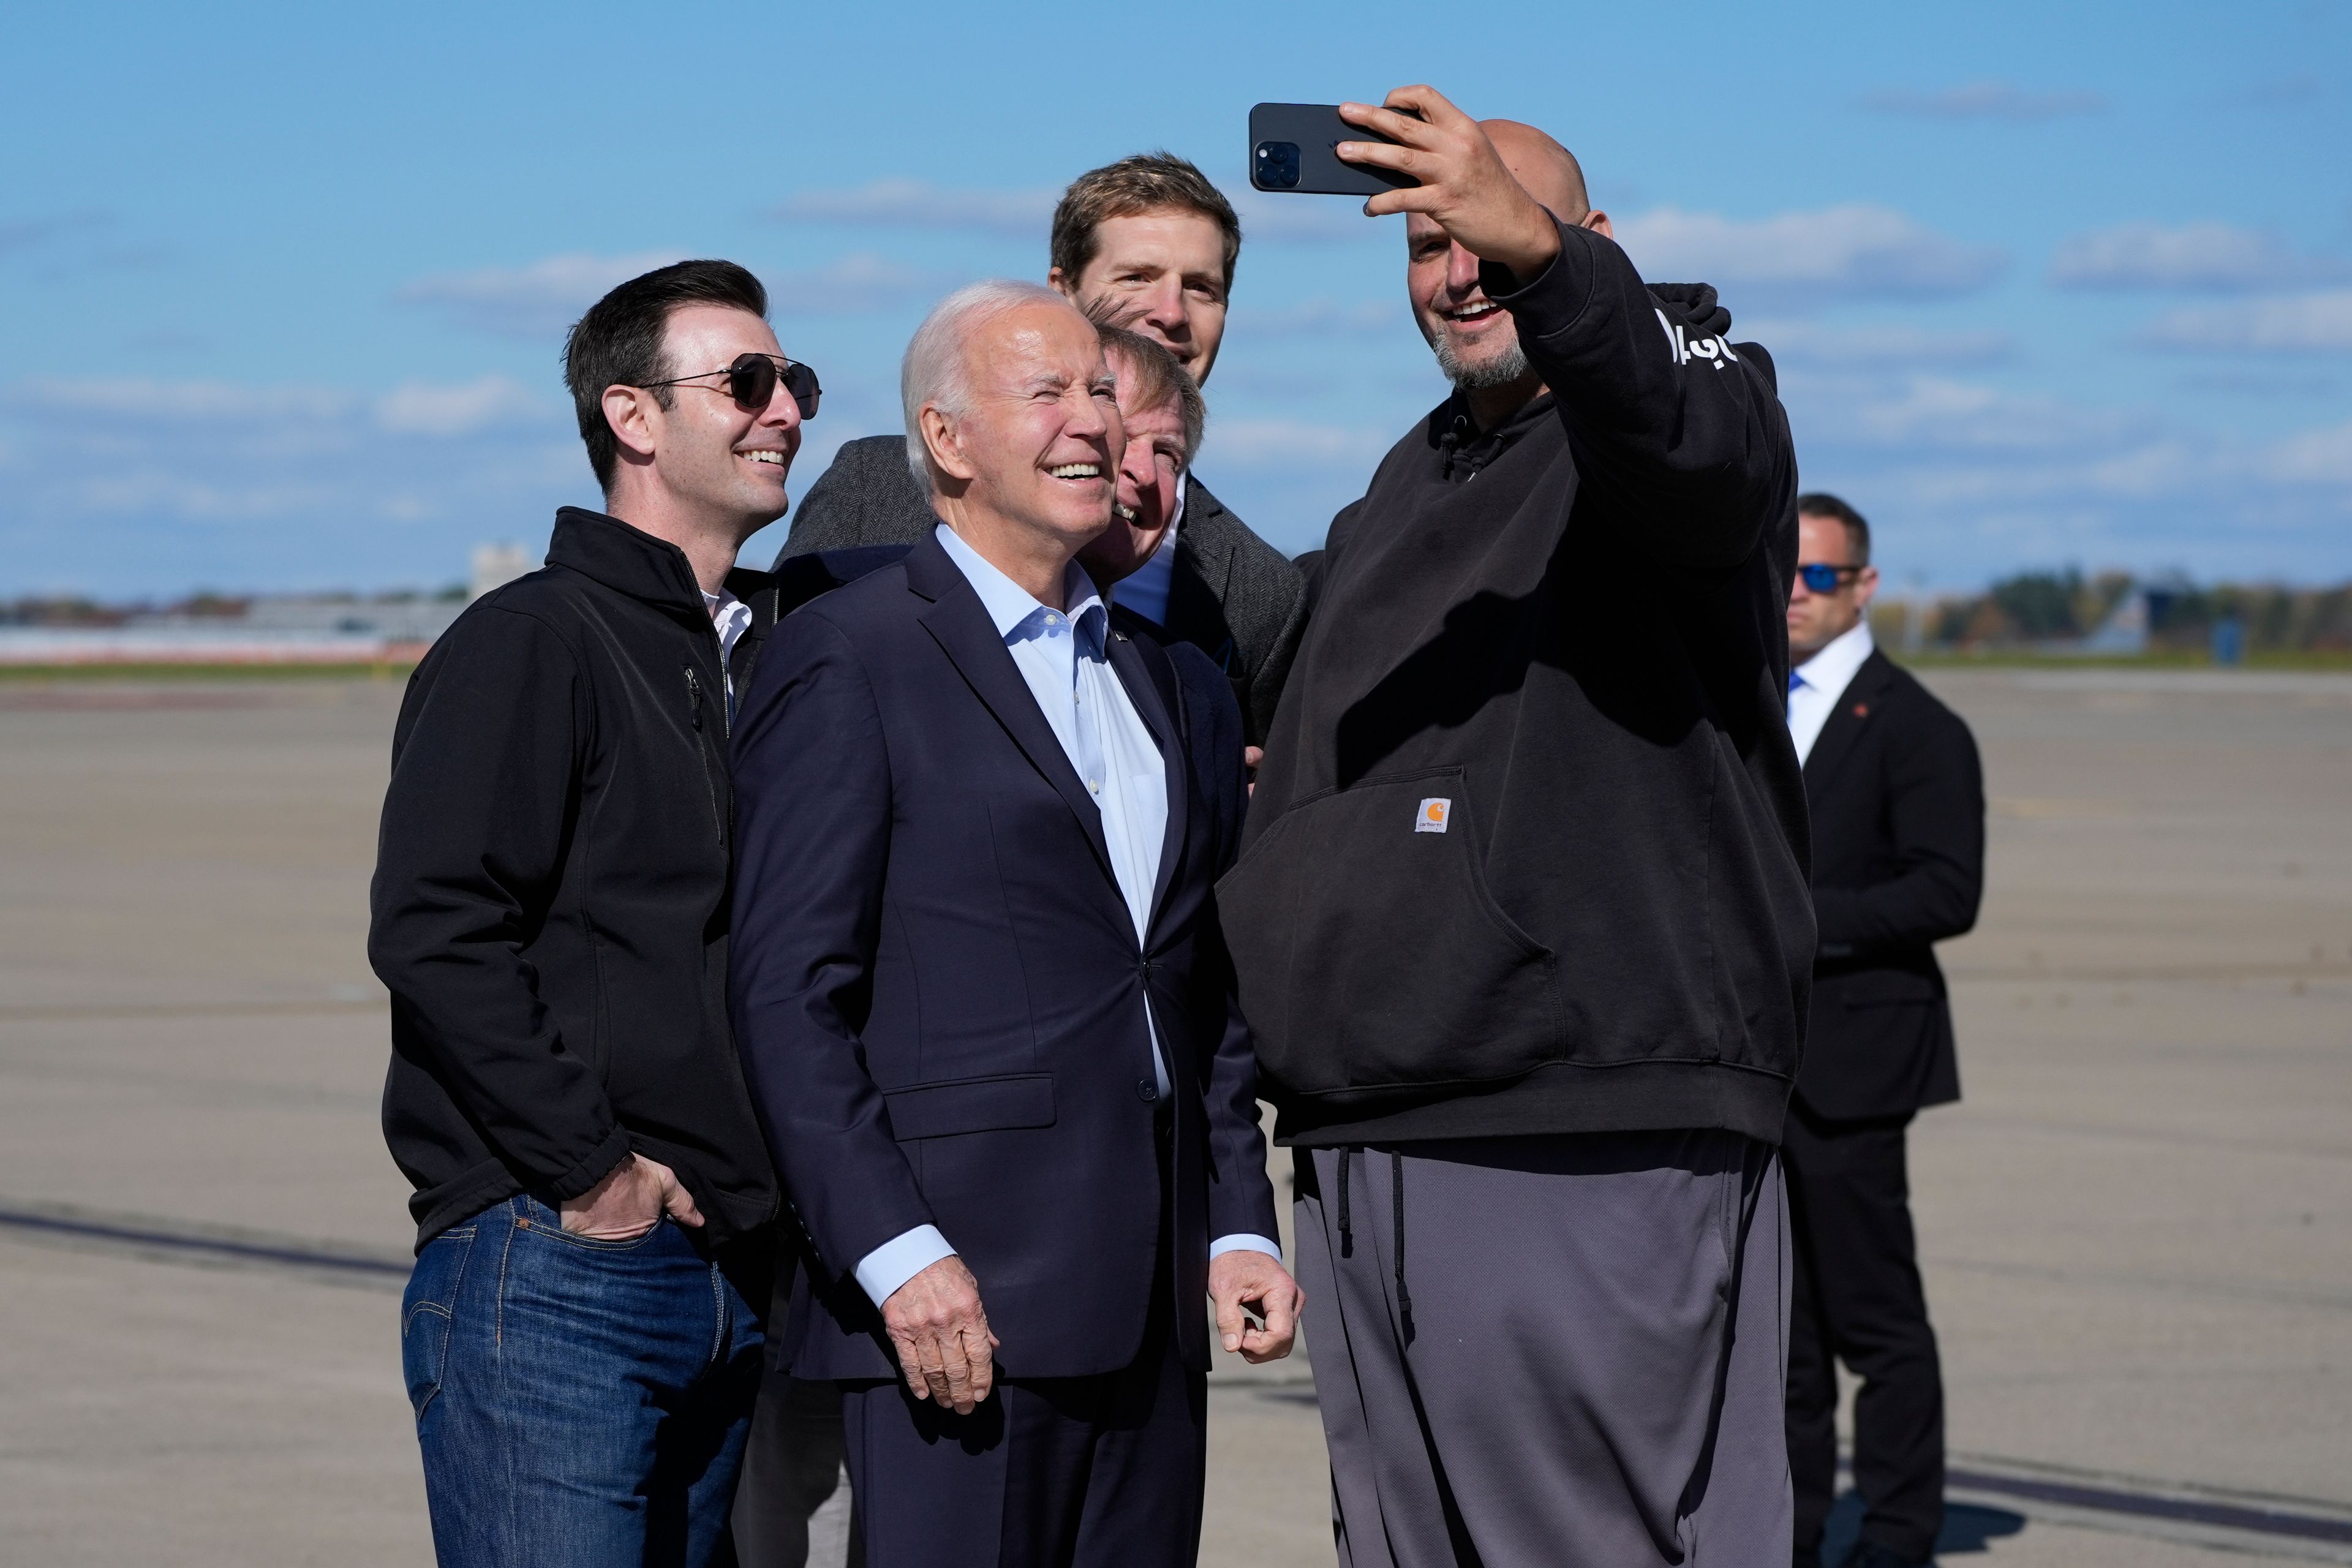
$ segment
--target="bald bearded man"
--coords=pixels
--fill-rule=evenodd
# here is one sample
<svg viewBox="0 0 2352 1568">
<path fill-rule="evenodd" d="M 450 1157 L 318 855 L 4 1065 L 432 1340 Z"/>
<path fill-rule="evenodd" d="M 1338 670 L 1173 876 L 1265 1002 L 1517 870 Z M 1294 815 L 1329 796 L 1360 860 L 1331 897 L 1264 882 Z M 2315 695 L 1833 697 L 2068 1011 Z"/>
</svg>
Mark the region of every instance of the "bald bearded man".
<svg viewBox="0 0 2352 1568">
<path fill-rule="evenodd" d="M 1367 214 L 1406 213 L 1410 302 L 1454 393 L 1396 446 L 1329 531 L 1316 609 L 1270 732 L 1238 864 L 1218 899 L 1282 1141 L 1297 1151 L 1298 1261 L 1332 1465 L 1340 1561 L 1353 1568 L 1465 1563 L 1787 1565 L 1792 1510 L 1781 1410 L 1788 1315 L 1786 1204 L 1776 1149 L 1802 1038 L 1813 945 L 1802 782 L 1782 714 L 1789 664 L 1783 613 L 1795 554 L 1795 463 L 1769 358 L 1734 342 L 1712 288 L 1645 284 L 1589 203 L 1575 159 L 1548 135 L 1511 121 L 1476 122 L 1425 87 L 1342 113 L 1393 142 L 1341 142 L 1340 157 L 1412 174 L 1420 184 L 1372 197 Z"/>
</svg>

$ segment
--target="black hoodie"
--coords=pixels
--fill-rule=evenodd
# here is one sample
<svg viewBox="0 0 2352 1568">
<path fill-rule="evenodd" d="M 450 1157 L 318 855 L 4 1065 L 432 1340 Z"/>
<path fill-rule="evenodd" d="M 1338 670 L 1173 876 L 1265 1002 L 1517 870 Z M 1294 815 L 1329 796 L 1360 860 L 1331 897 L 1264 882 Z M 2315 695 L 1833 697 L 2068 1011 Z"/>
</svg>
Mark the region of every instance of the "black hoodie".
<svg viewBox="0 0 2352 1568">
<path fill-rule="evenodd" d="M 1399 443 L 1329 531 L 1319 597 L 1267 742 L 1239 865 L 1220 886 L 1220 905 L 1283 1142 L 1321 1145 L 1470 1136 L 1724 1127 L 1777 1143 L 1802 1039 L 1813 946 L 1802 779 L 1785 724 L 1787 596 L 1795 557 L 1795 463 L 1769 358 L 1755 345 L 1727 343 L 1729 318 L 1709 288 L 1646 287 L 1613 242 L 1563 225 L 1559 258 L 1528 284 L 1489 263 L 1481 278 L 1550 391 L 1492 431 L 1478 430 L 1457 395 Z"/>
<path fill-rule="evenodd" d="M 553 1205 L 584 1193 L 633 1149 L 674 1168 L 718 1242 L 764 1226 L 777 1208 L 776 1184 L 731 1041 L 725 988 L 732 824 L 726 689 L 716 633 L 685 553 L 611 517 L 567 507 L 559 513 L 545 568 L 484 596 L 463 614 L 414 672 L 398 720 L 372 897 L 371 963 L 392 994 L 392 1060 L 383 1104 L 387 1143 L 412 1184 L 419 1242 L 519 1192 Z M 776 603 L 765 574 L 737 571 L 728 586 L 756 613 L 731 661 L 740 692 Z"/>
</svg>

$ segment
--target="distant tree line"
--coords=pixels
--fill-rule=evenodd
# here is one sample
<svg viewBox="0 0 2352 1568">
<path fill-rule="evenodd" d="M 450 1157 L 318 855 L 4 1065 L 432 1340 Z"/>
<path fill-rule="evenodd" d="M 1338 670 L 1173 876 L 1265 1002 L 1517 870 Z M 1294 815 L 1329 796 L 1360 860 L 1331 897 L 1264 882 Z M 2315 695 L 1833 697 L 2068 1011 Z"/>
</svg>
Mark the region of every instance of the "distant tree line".
<svg viewBox="0 0 2352 1568">
<path fill-rule="evenodd" d="M 0 626 L 100 628 L 115 627 L 156 616 L 236 621 L 249 614 L 257 596 L 203 591 L 176 599 L 111 603 L 78 595 L 26 596 L 0 601 Z M 367 595 L 347 592 L 284 595 L 321 602 L 361 604 L 403 604 L 427 599 L 462 603 L 471 595 L 467 585 L 458 582 L 433 591 L 404 589 Z"/>
<path fill-rule="evenodd" d="M 1941 598 L 1926 606 L 1925 643 L 1946 649 L 1984 651 L 2077 643 L 2097 632 L 2135 595 L 2145 595 L 2147 648 L 2159 652 L 2195 652 L 2210 647 L 2218 624 L 2233 619 L 2246 651 L 2265 653 L 2352 650 L 2352 583 L 2325 589 L 2259 584 L 2199 584 L 2179 576 L 2142 580 L 2117 571 L 2085 577 L 2078 569 L 2023 573 L 2000 579 L 1982 593 Z M 1874 612 L 1874 625 L 1883 639 L 1906 643 L 1912 605 L 1890 599 Z"/>
</svg>

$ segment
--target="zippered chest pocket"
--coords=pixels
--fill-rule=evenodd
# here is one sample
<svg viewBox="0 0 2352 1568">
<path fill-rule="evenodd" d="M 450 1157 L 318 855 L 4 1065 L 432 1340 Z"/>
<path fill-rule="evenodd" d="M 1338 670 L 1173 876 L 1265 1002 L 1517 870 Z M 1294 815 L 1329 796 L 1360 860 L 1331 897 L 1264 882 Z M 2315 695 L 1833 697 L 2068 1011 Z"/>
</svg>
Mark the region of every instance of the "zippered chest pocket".
<svg viewBox="0 0 2352 1568">
<path fill-rule="evenodd" d="M 728 843 L 728 811 L 721 795 L 723 759 L 714 754 L 715 748 L 724 744 L 725 726 L 723 711 L 714 714 L 709 710 L 714 706 L 695 667 L 684 666 L 684 679 L 689 707 L 689 720 L 702 768 L 708 800 L 718 841 L 722 847 Z"/>
</svg>

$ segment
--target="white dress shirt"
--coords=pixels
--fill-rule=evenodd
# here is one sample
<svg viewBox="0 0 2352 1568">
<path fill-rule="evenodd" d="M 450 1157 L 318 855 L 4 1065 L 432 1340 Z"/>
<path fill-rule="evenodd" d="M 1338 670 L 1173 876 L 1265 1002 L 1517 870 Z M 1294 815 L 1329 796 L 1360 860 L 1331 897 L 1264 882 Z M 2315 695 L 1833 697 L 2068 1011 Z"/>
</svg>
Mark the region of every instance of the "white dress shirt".
<svg viewBox="0 0 2352 1568">
<path fill-rule="evenodd" d="M 1787 707 L 1789 723 L 1801 767 L 1849 683 L 1875 648 L 1866 616 L 1792 670 Z"/>
<path fill-rule="evenodd" d="M 1128 577 L 1116 584 L 1111 591 L 1115 602 L 1159 626 L 1165 627 L 1171 588 L 1176 536 L 1181 522 L 1189 479 L 1189 471 L 1179 476 L 1174 512 L 1152 556 Z"/>
<path fill-rule="evenodd" d="M 999 571 L 943 523 L 935 530 L 941 546 L 971 584 L 1071 764 L 1097 803 L 1114 873 L 1140 942 L 1146 942 L 1169 809 L 1163 756 L 1107 658 L 1108 610 L 1086 573 L 1074 561 L 1066 571 L 1063 611 L 1044 605 Z M 867 1255 L 854 1270 L 859 1285 L 878 1306 L 915 1274 L 955 1250 L 934 1225 L 909 1229 Z M 1238 1234 L 1215 1238 L 1210 1255 L 1251 1248 L 1279 1258 L 1279 1243 L 1255 1235 Z M 1144 1008 L 1158 1094 L 1166 1100 L 1172 1088 L 1147 996 Z"/>
<path fill-rule="evenodd" d="M 733 648 L 754 617 L 750 607 L 729 593 L 699 590 L 711 616 L 721 649 L 720 662 L 730 724 L 734 711 L 734 692 L 731 675 L 731 656 Z"/>
</svg>

